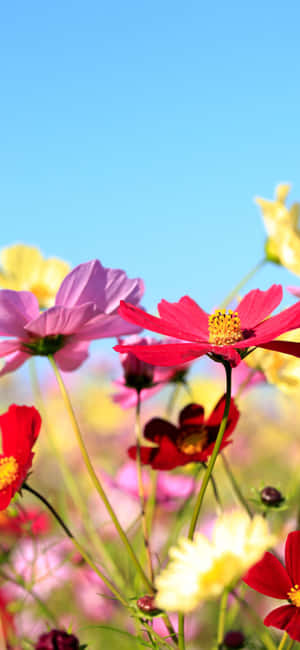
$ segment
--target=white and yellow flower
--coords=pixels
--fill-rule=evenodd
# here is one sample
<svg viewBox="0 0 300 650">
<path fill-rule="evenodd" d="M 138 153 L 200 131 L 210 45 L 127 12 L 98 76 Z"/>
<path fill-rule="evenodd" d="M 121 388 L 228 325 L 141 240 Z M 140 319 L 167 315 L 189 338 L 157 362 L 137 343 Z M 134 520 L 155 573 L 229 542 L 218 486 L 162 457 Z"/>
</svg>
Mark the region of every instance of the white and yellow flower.
<svg viewBox="0 0 300 650">
<path fill-rule="evenodd" d="M 261 515 L 255 515 L 252 520 L 245 512 L 238 510 L 220 516 L 216 522 L 211 542 L 203 534 L 197 533 L 193 541 L 184 538 L 180 539 L 178 545 L 170 550 L 171 561 L 158 577 L 156 583 L 157 590 L 156 602 L 159 607 L 171 611 L 189 612 L 195 609 L 202 601 L 219 596 L 224 589 L 234 585 L 250 567 L 259 560 L 267 549 L 275 543 L 276 538 L 270 534 L 267 522 Z"/>
</svg>

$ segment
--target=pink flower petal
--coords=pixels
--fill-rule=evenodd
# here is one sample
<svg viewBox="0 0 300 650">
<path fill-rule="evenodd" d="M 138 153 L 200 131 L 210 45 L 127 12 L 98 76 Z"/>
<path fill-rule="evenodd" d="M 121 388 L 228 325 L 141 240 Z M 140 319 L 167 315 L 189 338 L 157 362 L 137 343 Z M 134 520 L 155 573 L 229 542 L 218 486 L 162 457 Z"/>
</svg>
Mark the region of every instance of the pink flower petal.
<svg viewBox="0 0 300 650">
<path fill-rule="evenodd" d="M 26 325 L 25 330 L 34 335 L 41 338 L 48 336 L 60 334 L 69 335 L 81 330 L 84 324 L 93 317 L 95 311 L 95 307 L 93 303 L 88 303 L 80 305 L 79 307 L 69 308 L 61 306 L 55 306 L 41 313 L 36 319 L 31 321 Z"/>
<path fill-rule="evenodd" d="M 300 298 L 300 287 L 292 286 L 288 286 L 287 289 L 289 292 L 299 298 Z"/>
<path fill-rule="evenodd" d="M 283 293 L 281 285 L 277 285 L 273 284 L 267 291 L 262 291 L 258 289 L 250 291 L 241 301 L 236 309 L 241 320 L 241 325 L 242 329 L 251 329 L 254 327 L 272 313 L 275 308 L 279 305 L 282 299 Z"/>
<path fill-rule="evenodd" d="M 31 356 L 29 354 L 20 351 L 16 351 L 16 352 L 8 356 L 4 366 L 1 370 L 0 373 L 0 377 L 10 372 L 12 372 L 21 366 Z"/>
<path fill-rule="evenodd" d="M 126 322 L 122 317 L 117 314 L 99 314 L 92 319 L 81 329 L 81 337 L 87 340 L 93 340 L 99 338 L 104 338 L 117 337 L 129 334 L 134 334 L 140 332 L 141 328 L 139 326 Z"/>
<path fill-rule="evenodd" d="M 21 345 L 21 343 L 19 339 L 8 339 L 10 340 L 1 341 L 0 344 L 0 358 L 4 357 L 17 351 L 20 351 Z"/>
<path fill-rule="evenodd" d="M 191 333 L 197 336 L 198 338 L 206 340 L 208 339 L 208 321 L 209 315 L 193 300 L 188 296 L 184 296 L 177 302 L 171 303 L 164 300 L 161 301 L 158 306 L 158 310 L 161 318 L 174 324 L 180 329 Z"/>
<path fill-rule="evenodd" d="M 15 336 L 22 337 L 24 333 L 24 327 L 27 322 L 38 316 L 39 312 L 39 308 L 37 299 L 32 293 L 24 291 L 0 290 L 0 336 Z"/>
<path fill-rule="evenodd" d="M 266 552 L 262 559 L 253 566 L 249 570 L 243 578 L 244 582 L 258 592 L 271 597 L 281 599 L 287 599 L 287 592 L 291 589 L 292 584 L 287 572 L 281 563 L 273 554 Z"/>
<path fill-rule="evenodd" d="M 71 371 L 76 369 L 87 359 L 89 355 L 88 348 L 88 343 L 84 341 L 78 341 L 77 339 L 71 341 L 65 345 L 62 349 L 55 353 L 54 357 L 57 364 L 62 371 Z"/>
<path fill-rule="evenodd" d="M 180 344 L 161 344 L 150 346 L 137 345 L 135 346 L 122 346 L 118 345 L 113 348 L 119 352 L 131 352 L 137 356 L 140 359 L 154 365 L 168 366 L 180 365 L 204 355 L 210 350 L 210 346 L 207 344 L 199 345 L 188 343 L 184 343 Z"/>
</svg>

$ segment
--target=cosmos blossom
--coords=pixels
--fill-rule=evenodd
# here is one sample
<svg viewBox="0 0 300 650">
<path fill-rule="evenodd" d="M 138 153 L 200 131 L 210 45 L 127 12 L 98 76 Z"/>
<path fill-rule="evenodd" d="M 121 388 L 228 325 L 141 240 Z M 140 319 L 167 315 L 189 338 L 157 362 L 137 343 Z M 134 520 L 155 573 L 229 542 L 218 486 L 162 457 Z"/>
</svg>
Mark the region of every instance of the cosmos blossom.
<svg viewBox="0 0 300 650">
<path fill-rule="evenodd" d="M 38 436 L 41 425 L 41 418 L 37 410 L 33 407 L 11 405 L 8 410 L 0 416 L 0 425 L 2 436 L 2 453 L 0 456 L 0 510 L 6 509 L 14 495 L 22 486 L 32 465 L 33 455 L 32 448 Z"/>
<path fill-rule="evenodd" d="M 181 342 L 170 344 L 166 343 L 150 346 L 117 346 L 113 349 L 122 352 L 130 351 L 144 361 L 163 366 L 171 366 L 187 362 L 207 354 L 218 361 L 226 360 L 235 367 L 248 352 L 257 347 L 269 349 L 300 357 L 300 343 L 287 341 L 275 341 L 283 333 L 300 327 L 300 301 L 276 315 L 269 317 L 282 301 L 283 292 L 281 285 L 272 285 L 267 291 L 251 290 L 241 301 L 235 311 L 218 309 L 209 315 L 193 300 L 187 296 L 182 297 L 178 302 L 172 303 L 162 300 L 158 306 L 159 317 L 155 317 L 125 302 L 121 302 L 119 312 L 122 317 L 130 322 L 155 332 L 174 337 Z"/>
<path fill-rule="evenodd" d="M 285 567 L 272 553 L 266 552 L 262 559 L 249 569 L 243 579 L 245 583 L 260 593 L 270 597 L 288 601 L 288 604 L 276 608 L 269 613 L 264 620 L 265 626 L 272 626 L 286 631 L 291 638 L 296 641 L 300 641 L 300 530 L 290 532 L 287 538 L 285 546 Z"/>
<path fill-rule="evenodd" d="M 185 407 L 180 413 L 178 428 L 166 420 L 159 418 L 154 418 L 147 423 L 144 430 L 144 438 L 157 446 L 150 447 L 142 446 L 140 450 L 142 463 L 151 465 L 152 469 L 169 470 L 193 462 L 205 462 L 212 453 L 224 412 L 225 402 L 225 395 L 218 402 L 210 416 L 204 420 L 204 407 L 193 403 Z M 220 449 L 224 448 L 231 442 L 230 437 L 239 419 L 239 412 L 232 398 L 230 405 L 228 420 Z M 134 446 L 129 448 L 128 453 L 131 458 L 136 458 L 137 448 Z"/>
<path fill-rule="evenodd" d="M 143 294 L 143 282 L 139 279 L 129 279 L 123 270 L 104 268 L 98 259 L 78 266 L 65 277 L 56 295 L 55 306 L 40 312 L 38 301 L 33 293 L 26 291 L 0 290 L 0 336 L 11 337 L 0 342 L 0 357 L 7 357 L 6 362 L 0 373 L 0 376 L 15 370 L 33 355 L 46 356 L 50 354 L 54 355 L 57 364 L 64 371 L 70 371 L 79 367 L 88 356 L 88 348 L 91 340 L 134 333 L 140 330 L 139 326 L 128 325 L 118 313 L 119 300 L 125 298 L 131 303 L 137 304 Z"/>
</svg>

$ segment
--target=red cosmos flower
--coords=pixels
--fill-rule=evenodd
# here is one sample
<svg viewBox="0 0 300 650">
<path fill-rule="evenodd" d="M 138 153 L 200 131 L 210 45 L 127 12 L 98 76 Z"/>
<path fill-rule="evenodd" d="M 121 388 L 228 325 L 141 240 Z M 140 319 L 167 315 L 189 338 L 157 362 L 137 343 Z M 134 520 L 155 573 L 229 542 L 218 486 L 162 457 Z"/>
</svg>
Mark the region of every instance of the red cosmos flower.
<svg viewBox="0 0 300 650">
<path fill-rule="evenodd" d="M 300 343 L 274 340 L 281 334 L 300 327 L 300 301 L 277 315 L 268 318 L 271 313 L 281 302 L 283 293 L 281 285 L 274 285 L 266 291 L 252 290 L 241 301 L 235 311 L 218 309 L 210 315 L 203 311 L 197 303 L 187 296 L 182 297 L 179 302 L 171 303 L 163 300 L 158 304 L 159 318 L 148 314 L 128 303 L 121 301 L 119 311 L 121 317 L 146 329 L 183 340 L 185 343 L 161 344 L 149 346 L 117 346 L 113 349 L 121 352 L 131 351 L 141 360 L 162 366 L 171 366 L 183 363 L 207 354 L 221 360 L 222 358 L 228 360 L 235 367 L 251 348 L 261 347 L 300 357 Z"/>
<path fill-rule="evenodd" d="M 11 405 L 8 410 L 0 416 L 0 426 L 2 434 L 2 454 L 0 454 L 0 510 L 4 510 L 9 504 L 12 498 L 22 485 L 31 467 L 33 456 L 32 448 L 34 443 L 38 436 L 41 425 L 41 418 L 38 411 L 33 407 Z"/>
<path fill-rule="evenodd" d="M 204 421 L 204 408 L 198 404 L 192 403 L 185 407 L 180 413 L 178 427 L 161 418 L 154 418 L 147 423 L 144 430 L 144 437 L 158 446 L 154 447 L 141 446 L 141 463 L 151 465 L 152 469 L 169 470 L 193 462 L 205 462 L 212 453 L 224 412 L 225 402 L 225 395 L 219 401 L 208 419 Z M 220 450 L 231 443 L 230 436 L 239 420 L 239 412 L 232 398 L 231 400 L 228 420 Z M 128 453 L 131 458 L 136 458 L 136 445 L 129 448 Z"/>
<path fill-rule="evenodd" d="M 282 564 L 273 554 L 266 552 L 262 559 L 249 570 L 243 579 L 245 583 L 260 593 L 275 598 L 288 600 L 289 604 L 281 606 L 271 611 L 264 620 L 265 626 L 272 626 L 286 631 L 293 640 L 300 641 L 300 530 L 289 533 L 285 546 L 285 568 Z"/>
</svg>

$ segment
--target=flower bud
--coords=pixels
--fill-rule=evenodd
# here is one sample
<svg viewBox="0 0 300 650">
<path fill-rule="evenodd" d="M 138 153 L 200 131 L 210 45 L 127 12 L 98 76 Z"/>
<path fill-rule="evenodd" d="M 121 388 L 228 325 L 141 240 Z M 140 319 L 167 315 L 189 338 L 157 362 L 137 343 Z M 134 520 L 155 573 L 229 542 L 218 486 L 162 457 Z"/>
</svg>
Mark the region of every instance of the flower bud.
<svg viewBox="0 0 300 650">
<path fill-rule="evenodd" d="M 148 388 L 152 386 L 154 371 L 154 367 L 153 365 L 138 359 L 130 352 L 120 353 L 120 359 L 123 367 L 126 387 L 133 388 L 139 391 L 145 388 Z M 151 339 L 144 337 L 146 338 L 134 337 L 127 337 L 126 341 L 119 341 L 134 344 L 147 345 Z"/>
<path fill-rule="evenodd" d="M 284 498 L 280 491 L 276 488 L 271 486 L 267 486 L 261 490 L 260 494 L 261 500 L 265 505 L 270 506 L 277 506 L 283 502 Z"/>
<path fill-rule="evenodd" d="M 73 634 L 69 634 L 64 631 L 54 629 L 48 633 L 42 634 L 39 638 L 35 647 L 35 650 L 79 650 L 79 641 Z"/>
<path fill-rule="evenodd" d="M 237 630 L 231 630 L 226 633 L 226 634 L 224 638 L 224 645 L 226 649 L 229 648 L 233 648 L 237 649 L 245 647 L 244 646 L 245 641 L 245 637 L 244 635 L 241 631 Z"/>
<path fill-rule="evenodd" d="M 142 597 L 140 597 L 137 601 L 137 605 L 140 610 L 144 613 L 151 616 L 152 615 L 158 614 L 161 610 L 156 606 L 155 601 L 155 597 L 152 595 L 146 595 Z"/>
</svg>

